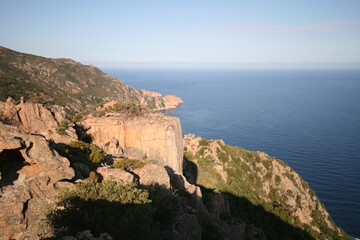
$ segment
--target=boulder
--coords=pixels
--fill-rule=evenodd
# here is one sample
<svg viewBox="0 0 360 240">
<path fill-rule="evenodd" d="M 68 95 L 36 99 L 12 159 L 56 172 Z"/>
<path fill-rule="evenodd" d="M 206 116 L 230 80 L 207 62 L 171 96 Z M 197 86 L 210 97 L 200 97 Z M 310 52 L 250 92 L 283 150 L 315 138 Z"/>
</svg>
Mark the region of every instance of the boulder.
<svg viewBox="0 0 360 240">
<path fill-rule="evenodd" d="M 110 180 L 118 182 L 132 183 L 134 180 L 134 176 L 130 173 L 122 169 L 105 167 L 101 167 L 97 169 L 97 173 L 101 176 L 103 180 Z"/>
<path fill-rule="evenodd" d="M 163 166 L 161 166 L 153 164 L 146 164 L 144 167 L 136 169 L 132 171 L 139 176 L 140 184 L 145 185 L 158 185 L 163 186 L 169 189 L 170 187 L 170 179 L 166 170 Z"/>
</svg>

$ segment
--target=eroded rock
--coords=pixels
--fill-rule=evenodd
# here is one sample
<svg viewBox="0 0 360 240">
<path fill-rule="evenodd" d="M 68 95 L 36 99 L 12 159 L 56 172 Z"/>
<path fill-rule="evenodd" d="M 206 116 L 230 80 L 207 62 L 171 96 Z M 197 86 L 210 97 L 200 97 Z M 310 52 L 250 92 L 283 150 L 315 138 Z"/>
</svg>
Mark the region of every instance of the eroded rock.
<svg viewBox="0 0 360 240">
<path fill-rule="evenodd" d="M 93 137 L 93 143 L 105 149 L 114 139 L 118 140 L 126 156 L 130 158 L 143 159 L 156 163 L 156 164 L 169 167 L 176 171 L 182 172 L 183 151 L 182 132 L 180 122 L 178 118 L 166 116 L 159 113 L 152 113 L 145 116 L 129 116 L 125 114 L 109 114 L 105 117 L 89 117 L 81 122 L 86 128 L 90 128 L 87 133 Z"/>
<path fill-rule="evenodd" d="M 46 210 L 53 206 L 56 195 L 65 187 L 70 187 L 71 184 L 63 181 L 70 180 L 74 177 L 74 170 L 71 168 L 68 160 L 60 156 L 51 147 L 49 143 L 44 137 L 27 133 L 14 127 L 0 123 L 0 137 L 1 141 L 0 166 L 1 175 L 0 206 L 0 239 L 37 239 L 38 234 L 46 236 L 48 229 L 43 221 Z"/>
</svg>

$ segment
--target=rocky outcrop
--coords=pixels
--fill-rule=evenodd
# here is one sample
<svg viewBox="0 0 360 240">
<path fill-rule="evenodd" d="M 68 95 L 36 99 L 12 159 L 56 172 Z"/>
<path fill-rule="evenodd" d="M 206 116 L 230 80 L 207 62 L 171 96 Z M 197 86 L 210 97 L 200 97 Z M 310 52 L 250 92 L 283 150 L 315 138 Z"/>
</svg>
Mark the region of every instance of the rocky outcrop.
<svg viewBox="0 0 360 240">
<path fill-rule="evenodd" d="M 135 169 L 133 171 L 139 178 L 139 184 L 149 186 L 153 185 L 157 185 L 170 189 L 170 179 L 168 174 L 166 170 L 163 166 L 161 166 L 154 164 L 146 164 L 145 166 L 141 168 Z"/>
<path fill-rule="evenodd" d="M 17 127 L 29 133 L 39 134 L 45 136 L 48 140 L 52 140 L 56 142 L 60 142 L 67 143 L 78 138 L 71 122 L 66 119 L 66 114 L 63 108 L 59 106 L 55 105 L 50 106 L 47 108 L 40 104 L 32 103 L 26 103 L 23 101 L 16 105 L 14 103 L 12 99 L 8 98 L 7 102 L 0 102 L 0 110 L 3 114 L 2 118 L 4 122 Z M 62 131 L 60 135 L 59 129 L 62 128 L 63 133 Z"/>
<path fill-rule="evenodd" d="M 104 180 L 109 180 L 119 182 L 130 183 L 134 182 L 134 176 L 130 173 L 122 169 L 113 168 L 107 167 L 101 167 L 97 169 L 97 173 L 100 174 L 101 178 Z"/>
<path fill-rule="evenodd" d="M 0 123 L 0 211 L 0 239 L 37 239 L 41 236 L 46 236 L 48 229 L 44 220 L 46 211 L 53 206 L 55 198 L 64 187 L 71 185 L 68 181 L 74 177 L 74 170 L 71 168 L 68 160 L 58 155 L 51 147 L 48 142 L 44 137 L 37 135 L 28 133 L 14 127 Z"/>
<path fill-rule="evenodd" d="M 178 118 L 166 116 L 159 113 L 150 113 L 145 115 L 135 116 L 130 116 L 126 114 L 117 114 L 109 114 L 104 117 L 88 117 L 80 123 L 89 129 L 87 133 L 91 135 L 95 144 L 105 149 L 112 143 L 118 142 L 125 155 L 130 158 L 141 159 L 172 168 L 175 171 L 182 172 L 182 160 L 183 156 L 182 137 L 182 132 L 180 122 Z"/>
<path fill-rule="evenodd" d="M 164 96 L 165 107 L 166 105 L 165 109 L 170 108 L 175 108 L 179 105 L 183 103 L 183 100 L 180 98 L 174 95 L 168 95 Z"/>
<path fill-rule="evenodd" d="M 168 95 L 162 96 L 162 94 L 161 93 L 153 92 L 154 91 L 141 90 L 144 96 L 150 97 L 154 97 L 153 102 L 154 108 L 155 106 L 157 110 L 166 109 L 176 108 L 179 105 L 183 103 L 183 100 L 180 98 L 174 95 Z M 141 102 L 145 103 L 147 99 L 146 98 Z M 164 101 L 163 102 L 159 102 L 160 99 Z"/>
</svg>

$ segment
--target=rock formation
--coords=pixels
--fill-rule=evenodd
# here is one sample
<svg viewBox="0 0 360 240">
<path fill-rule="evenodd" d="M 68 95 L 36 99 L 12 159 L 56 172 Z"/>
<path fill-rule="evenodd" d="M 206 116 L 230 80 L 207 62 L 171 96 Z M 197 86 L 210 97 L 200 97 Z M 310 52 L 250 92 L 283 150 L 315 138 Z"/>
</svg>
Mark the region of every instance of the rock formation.
<svg viewBox="0 0 360 240">
<path fill-rule="evenodd" d="M 9 98 L 7 102 L 0 102 L 0 110 L 3 114 L 2 118 L 4 122 L 15 126 L 29 133 L 39 134 L 45 136 L 49 140 L 53 140 L 56 142 L 62 142 L 67 143 L 76 139 L 78 139 L 74 128 L 72 127 L 73 125 L 66 117 L 65 111 L 62 107 L 55 105 L 50 106 L 47 108 L 41 104 L 33 103 L 24 103 L 24 99 L 19 105 L 15 105 L 13 101 Z M 63 133 L 59 135 L 59 128 L 63 128 Z M 62 124 L 65 126 L 60 126 Z"/>
<path fill-rule="evenodd" d="M 159 99 L 163 99 L 164 103 L 163 107 L 159 104 L 161 103 L 154 102 L 156 103 L 153 105 L 157 106 L 161 106 L 159 107 L 156 108 L 159 110 L 164 109 L 168 109 L 175 108 L 179 105 L 183 103 L 183 100 L 180 98 L 174 95 L 166 95 L 163 97 L 161 93 L 154 92 L 152 91 L 142 90 L 142 92 L 144 95 L 145 96 L 154 97 L 155 102 L 158 98 Z M 145 103 L 144 101 L 143 103 Z"/>
<path fill-rule="evenodd" d="M 128 158 L 145 159 L 148 161 L 154 162 L 160 165 L 167 166 L 178 172 L 182 172 L 182 158 L 183 154 L 182 141 L 182 132 L 180 122 L 178 118 L 166 116 L 159 113 L 150 113 L 143 116 L 130 116 L 126 114 L 120 114 L 115 113 L 109 114 L 104 117 L 89 117 L 84 119 L 81 123 L 85 128 L 89 128 L 87 133 L 91 135 L 95 144 L 105 149 L 114 141 L 118 141 L 120 147 Z"/>
<path fill-rule="evenodd" d="M 27 133 L 15 127 L 4 124 L 0 122 L 0 170 L 1 174 L 0 181 L 0 239 L 38 239 L 38 236 L 46 233 L 46 224 L 43 222 L 45 217 L 44 215 L 47 210 L 54 206 L 54 202 L 55 198 L 60 191 L 74 176 L 74 170 L 71 168 L 68 160 L 58 155 L 51 147 L 44 137 L 37 135 Z"/>
</svg>

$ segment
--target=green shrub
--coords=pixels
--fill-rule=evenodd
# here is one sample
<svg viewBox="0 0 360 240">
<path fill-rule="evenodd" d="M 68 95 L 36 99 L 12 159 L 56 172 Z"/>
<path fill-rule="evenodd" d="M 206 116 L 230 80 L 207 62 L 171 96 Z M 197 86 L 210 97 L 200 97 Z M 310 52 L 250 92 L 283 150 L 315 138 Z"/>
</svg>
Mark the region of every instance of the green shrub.
<svg viewBox="0 0 360 240">
<path fill-rule="evenodd" d="M 75 123 L 81 120 L 82 118 L 82 114 L 81 113 L 77 113 L 71 117 L 71 122 Z"/>
<path fill-rule="evenodd" d="M 5 117 L 3 111 L 0 111 L 0 121 L 4 123 L 7 123 L 8 122 L 8 118 Z"/>
<path fill-rule="evenodd" d="M 122 160 L 117 161 L 111 166 L 114 168 L 118 168 L 123 169 L 128 166 L 130 165 L 135 169 L 144 167 L 146 164 L 147 163 L 136 159 L 124 159 Z"/>
<path fill-rule="evenodd" d="M 275 178 L 275 183 L 278 184 L 281 182 L 281 179 L 279 175 L 276 175 Z"/>
<path fill-rule="evenodd" d="M 94 163 L 98 163 L 102 161 L 105 156 L 105 152 L 102 149 L 90 144 L 80 141 L 73 141 L 66 145 L 62 148 L 57 149 L 60 153 L 62 155 L 66 157 L 72 162 L 82 162 L 87 164 Z"/>
<path fill-rule="evenodd" d="M 199 141 L 199 145 L 202 146 L 206 146 L 210 143 L 205 139 L 202 139 Z"/>
<path fill-rule="evenodd" d="M 65 135 L 66 133 L 67 128 L 68 130 L 68 125 L 67 121 L 63 120 L 59 122 L 59 126 L 56 128 L 56 132 L 60 135 Z"/>
<path fill-rule="evenodd" d="M 155 109 L 156 107 L 154 103 L 150 103 L 146 105 L 147 108 L 151 110 Z"/>
<path fill-rule="evenodd" d="M 154 236 L 157 232 L 157 226 L 153 220 L 154 211 L 149 198 L 149 191 L 140 189 L 131 184 L 122 184 L 110 181 L 104 181 L 101 183 L 89 182 L 85 182 L 76 184 L 75 189 L 64 193 L 60 198 L 56 208 L 47 214 L 48 221 L 54 230 L 57 236 L 72 235 L 76 235 L 76 233 L 85 229 L 91 229 L 93 233 L 98 234 L 102 232 L 107 232 L 115 239 L 154 239 Z"/>
<path fill-rule="evenodd" d="M 141 112 L 142 109 L 140 105 L 133 102 L 124 102 L 118 101 L 113 105 L 108 108 L 108 110 L 115 112 L 133 112 L 131 113 Z"/>
<path fill-rule="evenodd" d="M 54 100 L 48 97 L 44 96 L 35 96 L 31 98 L 28 101 L 28 102 L 42 104 L 54 104 Z"/>
</svg>

